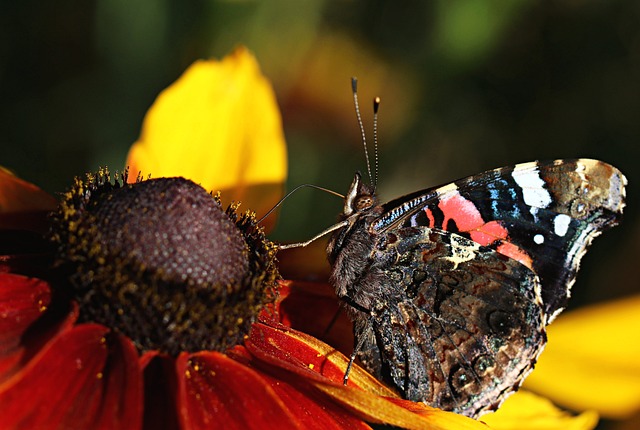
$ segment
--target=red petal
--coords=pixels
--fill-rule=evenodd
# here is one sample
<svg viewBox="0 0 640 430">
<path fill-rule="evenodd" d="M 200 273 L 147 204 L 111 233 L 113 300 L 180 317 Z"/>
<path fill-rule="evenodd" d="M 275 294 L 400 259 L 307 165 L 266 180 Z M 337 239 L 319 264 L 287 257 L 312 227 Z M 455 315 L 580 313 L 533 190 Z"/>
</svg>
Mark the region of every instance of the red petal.
<svg viewBox="0 0 640 430">
<path fill-rule="evenodd" d="M 49 302 L 50 296 L 48 284 L 41 280 L 12 274 L 0 273 L 0 384 L 7 380 L 41 350 L 43 346 L 60 333 L 71 328 L 78 315 L 78 309 L 76 303 L 64 303 L 66 306 L 55 306 Z M 44 312 L 46 306 L 50 307 Z"/>
<path fill-rule="evenodd" d="M 115 429 L 141 429 L 143 388 L 141 370 L 138 359 L 138 352 L 130 339 L 121 335 L 114 335 L 115 339 L 109 344 L 109 358 L 105 366 L 104 385 L 101 390 L 105 393 L 102 400 L 99 412 L 91 428 L 106 430 Z"/>
<path fill-rule="evenodd" d="M 43 314 L 50 302 L 50 290 L 48 284 L 41 280 L 12 274 L 0 273 L 0 356 L 17 348 L 24 333 L 29 326 Z"/>
<path fill-rule="evenodd" d="M 142 385 L 136 350 L 128 340 L 119 336 L 111 341 L 106 338 L 108 328 L 94 324 L 83 324 L 75 327 L 61 334 L 50 343 L 22 370 L 0 386 L 0 420 L 3 424 L 3 428 L 12 429 L 107 428 L 140 429 L 142 406 Z"/>
<path fill-rule="evenodd" d="M 283 379 L 267 378 L 271 386 L 280 399 L 287 405 L 292 413 L 297 417 L 301 428 L 308 429 L 370 429 L 371 427 L 352 413 L 348 412 L 326 396 L 307 385 L 300 384 L 296 389 L 295 384 L 291 385 L 285 383 Z"/>
<path fill-rule="evenodd" d="M 288 293 L 279 305 L 279 311 L 282 323 L 295 329 L 311 335 L 335 347 L 345 354 L 349 354 L 353 346 L 352 323 L 339 305 L 339 301 L 335 295 L 333 288 L 328 283 L 296 282 L 286 282 Z M 313 312 L 308 311 L 313 308 Z"/>
<path fill-rule="evenodd" d="M 299 423 L 262 375 L 222 354 L 215 352 L 203 352 L 191 355 L 184 353 L 177 358 L 177 366 L 179 385 L 179 396 L 178 403 L 183 428 L 192 429 L 208 429 L 223 425 L 224 429 L 269 429 L 300 428 Z"/>
<path fill-rule="evenodd" d="M 369 425 L 355 417 L 353 413 L 348 412 L 334 401 L 308 384 L 296 375 L 276 368 L 270 368 L 268 372 L 261 372 L 262 376 L 283 402 L 296 417 L 302 428 L 309 429 L 359 429 L 370 429 Z M 238 346 L 229 352 L 230 356 L 241 363 L 251 367 L 253 357 L 242 347 Z"/>
<path fill-rule="evenodd" d="M 22 344 L 23 336 L 28 327 L 42 315 L 50 301 L 50 291 L 47 283 L 37 279 L 4 273 L 0 273 L 0 383 L 11 375 L 23 360 L 26 352 Z"/>
</svg>

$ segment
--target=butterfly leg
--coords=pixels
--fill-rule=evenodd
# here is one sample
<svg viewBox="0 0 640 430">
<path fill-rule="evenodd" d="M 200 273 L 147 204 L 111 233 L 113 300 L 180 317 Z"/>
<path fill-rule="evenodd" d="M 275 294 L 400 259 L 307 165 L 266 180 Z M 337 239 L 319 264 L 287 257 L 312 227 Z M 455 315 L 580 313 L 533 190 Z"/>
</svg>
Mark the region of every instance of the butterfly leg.
<svg viewBox="0 0 640 430">
<path fill-rule="evenodd" d="M 366 319 L 366 323 L 362 330 L 359 336 L 355 336 L 355 339 L 357 339 L 357 343 L 354 345 L 354 349 L 352 353 L 343 378 L 343 385 L 347 385 L 349 374 L 356 357 L 363 347 L 365 340 L 367 337 L 365 334 L 372 329 L 373 315 Z"/>
</svg>

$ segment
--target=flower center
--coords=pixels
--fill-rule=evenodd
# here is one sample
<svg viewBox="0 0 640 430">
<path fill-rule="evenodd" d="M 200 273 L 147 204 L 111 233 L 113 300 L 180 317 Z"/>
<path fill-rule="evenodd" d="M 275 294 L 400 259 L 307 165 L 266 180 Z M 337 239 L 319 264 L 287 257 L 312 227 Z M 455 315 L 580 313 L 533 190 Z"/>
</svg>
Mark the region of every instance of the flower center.
<svg viewBox="0 0 640 430">
<path fill-rule="evenodd" d="M 275 268 L 275 249 L 256 226 L 251 213 L 238 218 L 234 206 L 223 212 L 219 200 L 194 183 L 183 178 L 162 178 L 126 184 L 126 175 L 113 184 L 107 172 L 100 172 L 84 182 L 79 180 L 67 194 L 54 218 L 53 239 L 58 245 L 57 259 L 59 266 L 69 269 L 73 293 L 80 304 L 80 319 L 103 324 L 130 337 L 140 350 L 159 350 L 175 355 L 182 351 L 213 350 L 222 351 L 241 342 L 257 314 L 270 299 L 272 287 L 277 276 Z"/>
<path fill-rule="evenodd" d="M 89 210 L 95 216 L 96 230 L 102 244 L 119 256 L 126 255 L 127 259 L 156 273 L 161 272 L 164 279 L 178 284 L 187 283 L 197 289 L 208 290 L 214 285 L 229 285 L 232 289 L 237 287 L 248 271 L 247 246 L 240 232 L 222 210 L 219 203 L 201 187 L 183 178 L 162 178 L 127 185 L 113 191 L 105 198 L 98 198 Z"/>
</svg>

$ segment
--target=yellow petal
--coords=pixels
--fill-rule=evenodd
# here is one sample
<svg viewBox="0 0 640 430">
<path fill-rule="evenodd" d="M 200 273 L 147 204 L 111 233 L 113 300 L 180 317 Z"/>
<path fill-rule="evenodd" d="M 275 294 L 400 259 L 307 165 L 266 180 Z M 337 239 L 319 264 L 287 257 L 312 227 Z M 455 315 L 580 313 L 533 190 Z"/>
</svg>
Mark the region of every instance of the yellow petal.
<svg viewBox="0 0 640 430">
<path fill-rule="evenodd" d="M 4 214 L 9 213 L 44 211 L 52 210 L 57 206 L 57 202 L 54 197 L 32 184 L 19 178 L 5 168 L 0 166 L 0 213 Z"/>
<path fill-rule="evenodd" d="M 585 412 L 577 416 L 572 415 L 557 408 L 548 400 L 529 392 L 521 390 L 507 399 L 498 411 L 481 417 L 481 421 L 485 421 L 493 430 L 515 430 L 589 430 L 595 428 L 598 422 L 598 415 L 592 411 Z"/>
<path fill-rule="evenodd" d="M 371 422 L 388 424 L 402 428 L 409 429 L 442 430 L 490 430 L 480 422 L 457 414 L 424 406 L 425 410 L 419 414 L 410 413 L 404 408 L 395 404 L 384 398 L 373 395 L 366 391 L 327 384 L 318 383 L 313 384 L 318 388 L 351 409 L 365 420 Z"/>
<path fill-rule="evenodd" d="M 127 162 L 133 180 L 140 171 L 143 176 L 162 177 L 181 176 L 190 179 L 211 191 L 222 191 L 223 202 L 242 201 L 245 208 L 261 214 L 273 206 L 281 196 L 286 173 L 286 149 L 280 115 L 271 85 L 261 73 L 256 59 L 244 48 L 240 47 L 221 61 L 198 61 L 188 68 L 177 81 L 160 94 L 145 118 L 140 139 L 131 147 Z"/>
<path fill-rule="evenodd" d="M 640 295 L 605 304 L 588 307 L 562 315 L 548 327 L 549 344 L 541 356 L 535 370 L 526 381 L 525 386 L 552 399 L 555 403 L 576 410 L 595 409 L 604 417 L 619 418 L 629 416 L 640 409 Z"/>
</svg>

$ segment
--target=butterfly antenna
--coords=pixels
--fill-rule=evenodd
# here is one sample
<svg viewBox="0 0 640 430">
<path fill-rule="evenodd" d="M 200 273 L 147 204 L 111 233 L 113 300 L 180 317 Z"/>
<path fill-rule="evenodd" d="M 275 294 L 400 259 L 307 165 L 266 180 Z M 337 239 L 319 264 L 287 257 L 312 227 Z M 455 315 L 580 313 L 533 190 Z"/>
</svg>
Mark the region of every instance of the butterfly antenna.
<svg viewBox="0 0 640 430">
<path fill-rule="evenodd" d="M 374 192 L 377 187 L 379 168 L 378 143 L 378 112 L 381 101 L 380 97 L 375 97 L 373 101 L 373 109 L 374 113 L 373 124 L 374 151 L 374 177 L 373 184 Z"/>
<path fill-rule="evenodd" d="M 264 215 L 255 223 L 260 224 L 264 220 L 287 199 L 293 194 L 299 190 L 303 188 L 311 188 L 326 192 L 330 194 L 334 195 L 343 199 L 345 198 L 345 196 L 329 189 L 314 185 L 310 184 L 303 184 L 298 186 L 292 190 L 283 197 Z"/>
<path fill-rule="evenodd" d="M 352 77 L 351 81 L 352 85 L 352 91 L 355 109 L 358 123 L 360 128 L 365 155 L 368 173 L 371 182 L 373 183 L 373 178 L 370 165 L 367 147 L 366 141 L 366 137 L 364 128 L 360 112 L 357 93 L 357 78 Z"/>
</svg>

